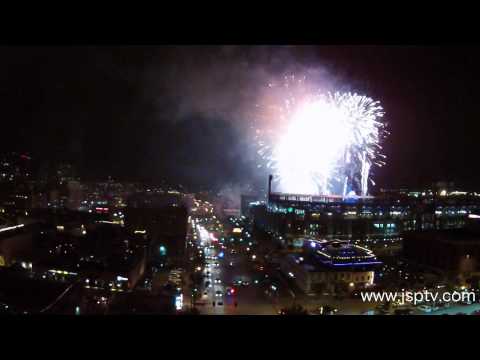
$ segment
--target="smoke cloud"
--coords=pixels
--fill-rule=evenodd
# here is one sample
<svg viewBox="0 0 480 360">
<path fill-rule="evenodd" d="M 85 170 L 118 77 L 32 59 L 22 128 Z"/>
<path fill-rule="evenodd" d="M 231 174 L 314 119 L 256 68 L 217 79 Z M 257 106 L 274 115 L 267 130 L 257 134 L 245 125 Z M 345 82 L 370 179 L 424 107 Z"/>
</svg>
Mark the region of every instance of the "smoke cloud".
<svg viewBox="0 0 480 360">
<path fill-rule="evenodd" d="M 254 113 L 255 106 L 260 103 L 269 83 L 280 80 L 284 74 L 292 73 L 306 75 L 328 89 L 336 82 L 329 73 L 326 66 L 319 67 L 314 48 L 306 46 L 238 46 L 188 47 L 163 48 L 160 55 L 152 57 L 152 63 L 145 76 L 145 94 L 153 103 L 158 111 L 157 116 L 176 121 L 192 115 L 229 121 L 242 128 L 247 127 Z"/>
<path fill-rule="evenodd" d="M 317 86 L 328 91 L 333 90 L 340 83 L 330 72 L 328 62 L 319 65 L 318 48 L 306 46 L 183 46 L 181 47 L 163 47 L 153 52 L 145 71 L 143 91 L 144 101 L 152 105 L 152 119 L 162 124 L 163 129 L 174 127 L 177 135 L 177 129 L 195 129 L 195 132 L 183 131 L 186 135 L 174 140 L 178 144 L 182 144 L 179 156 L 181 160 L 175 162 L 175 169 L 168 170 L 192 176 L 204 183 L 211 181 L 212 185 L 221 186 L 226 183 L 251 184 L 265 184 L 266 170 L 256 168 L 257 157 L 254 136 L 255 127 L 259 126 L 258 109 L 264 105 L 271 93 L 269 84 L 283 82 L 283 76 L 293 74 L 306 77 Z M 223 136 L 229 141 L 220 141 Z"/>
</svg>

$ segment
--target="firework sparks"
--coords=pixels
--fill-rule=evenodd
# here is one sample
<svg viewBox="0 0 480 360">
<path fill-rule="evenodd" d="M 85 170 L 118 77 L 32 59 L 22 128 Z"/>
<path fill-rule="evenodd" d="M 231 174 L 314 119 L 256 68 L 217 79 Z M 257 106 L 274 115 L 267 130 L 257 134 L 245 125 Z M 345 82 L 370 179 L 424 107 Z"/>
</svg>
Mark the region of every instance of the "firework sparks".
<svg viewBox="0 0 480 360">
<path fill-rule="evenodd" d="M 282 191 L 292 193 L 315 194 L 331 194 L 347 196 L 354 194 L 364 196 L 368 194 L 368 184 L 374 182 L 370 179 L 372 166 L 383 166 L 385 157 L 381 152 L 381 143 L 388 133 L 382 120 L 384 112 L 379 102 L 355 93 L 324 93 L 309 90 L 305 83 L 305 78 L 296 81 L 294 77 L 287 77 L 283 89 L 287 92 L 276 98 L 271 96 L 269 105 L 271 126 L 256 131 L 258 151 L 264 165 L 273 172 Z M 275 88 L 270 83 L 269 88 Z"/>
</svg>

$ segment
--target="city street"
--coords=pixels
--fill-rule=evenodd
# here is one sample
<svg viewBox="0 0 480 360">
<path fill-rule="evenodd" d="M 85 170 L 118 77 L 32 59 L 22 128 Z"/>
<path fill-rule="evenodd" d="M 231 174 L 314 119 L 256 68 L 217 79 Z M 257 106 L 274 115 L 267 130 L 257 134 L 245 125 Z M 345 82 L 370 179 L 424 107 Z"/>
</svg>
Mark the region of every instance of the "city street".
<svg viewBox="0 0 480 360">
<path fill-rule="evenodd" d="M 204 280 L 196 302 L 196 307 L 201 314 L 224 315 L 277 315 L 281 309 L 290 307 L 295 304 L 300 305 L 313 314 L 317 313 L 320 307 L 328 305 L 338 309 L 338 314 L 361 314 L 374 309 L 377 304 L 373 303 L 365 303 L 358 299 L 336 299 L 331 296 L 308 296 L 300 291 L 276 269 L 252 259 L 252 249 L 218 241 L 213 234 L 207 230 L 208 224 L 196 226 L 195 234 L 197 248 L 202 251 L 205 258 L 205 265 L 202 269 Z M 230 293 L 227 289 L 233 289 L 234 293 Z"/>
<path fill-rule="evenodd" d="M 336 309 L 336 315 L 357 315 L 379 313 L 379 302 L 364 302 L 358 297 L 354 298 L 350 297 L 337 298 L 331 295 L 308 295 L 299 290 L 293 282 L 282 274 L 276 267 L 256 258 L 254 239 L 241 242 L 230 237 L 226 242 L 227 235 L 223 230 L 219 231 L 221 227 L 215 217 L 202 217 L 190 229 L 195 251 L 204 261 L 204 265 L 196 269 L 202 273 L 203 279 L 200 286 L 197 290 L 195 305 L 200 314 L 219 315 L 278 315 L 281 309 L 290 308 L 294 305 L 300 305 L 311 314 L 320 314 L 319 309 L 326 306 Z M 454 314 L 477 311 L 479 306 L 473 305 L 469 307 L 460 305 L 448 309 L 428 313 L 411 306 L 412 315 Z M 184 309 L 191 307 L 191 298 L 184 292 Z M 386 312 L 393 314 L 395 307 Z M 217 236 L 221 237 L 223 241 L 219 240 Z M 241 236 L 246 237 L 243 231 Z"/>
<path fill-rule="evenodd" d="M 199 246 L 205 252 L 205 268 L 202 270 L 205 276 L 201 293 L 200 298 L 197 302 L 197 308 L 201 314 L 220 315 L 276 315 L 279 311 L 265 294 L 261 286 L 253 283 L 254 274 L 252 271 L 252 265 L 247 262 L 246 256 L 238 254 L 231 254 L 231 250 L 227 247 L 223 249 L 221 244 L 217 241 L 211 239 L 214 238 L 203 228 L 197 229 Z M 241 285 L 237 286 L 235 282 L 240 280 L 249 285 Z M 207 283 L 211 286 L 204 287 Z M 203 246 L 199 245 L 203 242 Z"/>
</svg>

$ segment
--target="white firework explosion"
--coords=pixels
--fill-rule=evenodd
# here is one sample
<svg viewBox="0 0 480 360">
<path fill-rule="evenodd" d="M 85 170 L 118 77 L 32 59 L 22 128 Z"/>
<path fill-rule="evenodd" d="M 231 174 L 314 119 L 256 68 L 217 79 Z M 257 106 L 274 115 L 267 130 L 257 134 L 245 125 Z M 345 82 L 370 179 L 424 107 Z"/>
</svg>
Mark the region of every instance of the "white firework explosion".
<svg viewBox="0 0 480 360">
<path fill-rule="evenodd" d="M 322 93 L 318 91 L 311 91 L 306 85 L 305 78 L 297 79 L 293 76 L 286 78 L 279 95 L 274 93 L 262 108 L 268 110 L 260 122 L 261 126 L 256 129 L 256 140 L 263 165 L 273 172 L 282 192 L 305 194 L 332 194 L 346 196 L 353 193 L 364 196 L 368 195 L 368 184 L 373 182 L 371 175 L 372 166 L 384 166 L 386 157 L 381 152 L 381 144 L 388 133 L 382 120 L 384 112 L 380 103 L 368 97 L 354 93 Z"/>
</svg>

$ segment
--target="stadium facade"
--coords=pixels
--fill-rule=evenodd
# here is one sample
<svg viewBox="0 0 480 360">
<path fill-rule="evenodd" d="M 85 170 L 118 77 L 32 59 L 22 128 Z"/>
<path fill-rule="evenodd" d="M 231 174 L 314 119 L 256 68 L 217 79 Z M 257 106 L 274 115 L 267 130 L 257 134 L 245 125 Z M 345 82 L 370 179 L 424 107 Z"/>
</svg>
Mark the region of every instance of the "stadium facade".
<svg viewBox="0 0 480 360">
<path fill-rule="evenodd" d="M 404 232 L 413 230 L 456 229 L 464 227 L 469 215 L 480 213 L 480 193 L 459 191 L 452 187 L 447 188 L 435 187 L 437 188 L 411 191 L 405 189 L 391 190 L 382 190 L 378 196 L 356 197 L 347 197 L 327 195 L 319 196 L 271 192 L 271 178 L 270 176 L 267 200 L 249 203 L 249 212 L 256 226 L 274 235 L 284 246 L 300 246 L 295 240 L 303 236 L 331 240 L 335 239 L 360 241 L 367 243 L 392 242 L 400 241 Z"/>
</svg>

